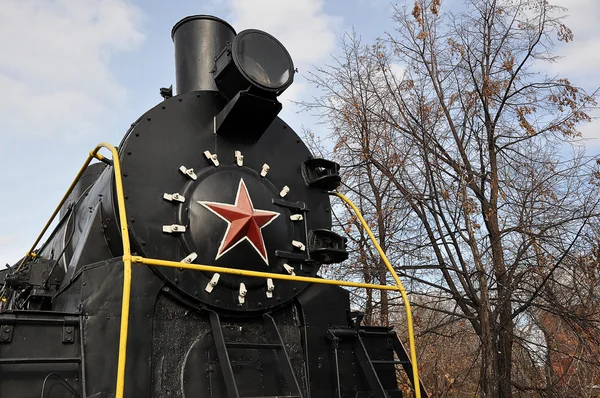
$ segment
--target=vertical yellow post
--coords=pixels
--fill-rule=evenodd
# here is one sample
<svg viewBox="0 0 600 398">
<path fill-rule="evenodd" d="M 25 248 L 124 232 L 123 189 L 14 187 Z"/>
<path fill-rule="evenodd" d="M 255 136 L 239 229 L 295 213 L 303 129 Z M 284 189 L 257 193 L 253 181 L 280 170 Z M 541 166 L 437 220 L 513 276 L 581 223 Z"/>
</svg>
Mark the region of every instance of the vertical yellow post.
<svg viewBox="0 0 600 398">
<path fill-rule="evenodd" d="M 112 155 L 115 179 L 115 184 L 120 226 L 122 236 L 123 250 L 123 291 L 120 330 L 118 358 L 116 389 L 116 398 L 124 398 L 125 372 L 127 353 L 128 329 L 130 306 L 131 284 L 131 254 L 126 212 L 120 162 L 117 151 L 112 145 L 105 143 L 100 143 L 93 152 L 95 155 L 101 147 L 109 149 Z"/>
</svg>

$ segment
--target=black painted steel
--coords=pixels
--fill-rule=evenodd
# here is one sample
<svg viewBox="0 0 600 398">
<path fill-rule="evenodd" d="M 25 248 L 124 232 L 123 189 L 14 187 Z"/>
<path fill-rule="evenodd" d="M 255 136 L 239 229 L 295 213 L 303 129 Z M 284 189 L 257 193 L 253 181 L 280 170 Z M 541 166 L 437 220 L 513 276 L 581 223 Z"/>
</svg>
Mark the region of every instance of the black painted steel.
<svg viewBox="0 0 600 398">
<path fill-rule="evenodd" d="M 175 47 L 176 93 L 181 94 L 198 90 L 219 91 L 214 81 L 213 71 L 215 66 L 215 58 L 225 48 L 226 44 L 232 42 L 236 34 L 235 30 L 225 21 L 217 17 L 205 15 L 197 15 L 184 18 L 175 25 L 171 33 Z"/>
<path fill-rule="evenodd" d="M 106 167 L 106 164 L 98 162 L 99 163 L 94 163 L 88 166 L 78 181 L 74 189 L 67 199 L 60 211 L 61 218 L 66 212 L 68 208 L 76 203 L 80 197 L 91 185 L 95 183 Z"/>
<path fill-rule="evenodd" d="M 216 312 L 212 311 L 209 313 L 214 342 L 218 356 L 227 391 L 228 391 L 228 398 L 239 398 L 240 396 L 235 379 L 225 340 L 223 334 L 222 327 L 219 316 Z"/>
<path fill-rule="evenodd" d="M 80 363 L 82 358 L 76 357 L 68 357 L 60 358 L 62 357 L 50 358 L 44 358 L 28 357 L 26 358 L 0 358 L 0 365 L 13 364 L 13 365 L 20 364 L 28 364 L 32 365 L 39 364 L 62 363 Z"/>
<path fill-rule="evenodd" d="M 237 137 L 255 142 L 259 140 L 278 115 L 282 108 L 282 104 L 274 99 L 266 98 L 252 94 L 246 91 L 243 91 L 236 94 L 231 100 L 216 117 L 215 122 L 216 123 L 215 130 L 217 134 L 230 137 Z"/>
<path fill-rule="evenodd" d="M 226 346 L 232 348 L 245 348 L 268 349 L 279 349 L 283 346 L 279 343 L 256 343 L 234 342 L 226 342 Z"/>
<path fill-rule="evenodd" d="M 381 383 L 363 342 L 359 335 L 356 333 L 353 346 L 358 359 L 364 374 L 369 384 L 370 390 L 376 398 L 388 398 L 386 393 Z"/>
<path fill-rule="evenodd" d="M 263 318 L 268 333 L 270 337 L 271 341 L 276 341 L 278 346 L 279 346 L 276 351 L 280 368 L 285 378 L 288 390 L 287 393 L 303 398 L 300 387 L 297 380 L 292 367 L 289 356 L 286 350 L 279 331 L 273 317 L 269 314 L 263 314 Z"/>
<path fill-rule="evenodd" d="M 74 397 L 79 398 L 82 396 L 68 383 L 68 381 L 56 373 L 49 373 L 45 378 L 42 384 L 41 395 L 40 393 L 40 398 L 45 398 L 46 396 L 46 387 L 48 380 L 52 377 L 53 377 L 57 378 L 62 385 L 68 390 L 69 390 Z"/>
</svg>

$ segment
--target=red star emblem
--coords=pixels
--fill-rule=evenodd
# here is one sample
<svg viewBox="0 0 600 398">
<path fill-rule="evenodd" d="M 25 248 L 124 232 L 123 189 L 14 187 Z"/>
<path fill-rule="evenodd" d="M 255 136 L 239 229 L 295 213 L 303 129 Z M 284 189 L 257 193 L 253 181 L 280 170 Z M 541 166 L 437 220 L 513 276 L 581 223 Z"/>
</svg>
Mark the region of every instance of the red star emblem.
<svg viewBox="0 0 600 398">
<path fill-rule="evenodd" d="M 255 209 L 243 179 L 240 180 L 234 205 L 222 203 L 203 201 L 197 202 L 222 219 L 227 222 L 227 228 L 217 253 L 215 260 L 219 258 L 233 248 L 246 239 L 258 253 L 268 266 L 269 264 L 265 245 L 262 234 L 262 229 L 269 224 L 280 215 L 280 213 L 269 211 Z"/>
</svg>

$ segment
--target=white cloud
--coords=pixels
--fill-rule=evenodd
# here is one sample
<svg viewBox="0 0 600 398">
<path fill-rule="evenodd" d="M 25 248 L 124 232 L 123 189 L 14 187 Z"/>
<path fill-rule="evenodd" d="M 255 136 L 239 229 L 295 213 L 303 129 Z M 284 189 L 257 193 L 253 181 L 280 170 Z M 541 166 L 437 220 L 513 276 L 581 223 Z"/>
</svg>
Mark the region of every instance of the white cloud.
<svg viewBox="0 0 600 398">
<path fill-rule="evenodd" d="M 593 119 L 592 122 L 583 124 L 579 127 L 582 137 L 585 141 L 584 143 L 587 150 L 589 154 L 600 154 L 600 110 L 593 110 L 590 115 Z"/>
<path fill-rule="evenodd" d="M 0 99 L 0 135 L 60 135 L 97 128 L 101 121 L 114 115 L 126 98 L 127 90 L 116 80 L 109 67 L 110 59 L 116 52 L 130 50 L 139 46 L 145 38 L 139 29 L 142 14 L 125 0 L 2 0 L 0 4 L 0 42 L 0 85 L 2 92 Z"/>
<path fill-rule="evenodd" d="M 399 81 L 403 80 L 407 71 L 407 69 L 405 65 L 398 63 L 393 63 L 391 64 L 390 65 L 390 70 L 394 77 L 396 79 Z"/>
<path fill-rule="evenodd" d="M 230 20 L 238 32 L 245 29 L 260 29 L 273 35 L 286 47 L 300 73 L 304 73 L 310 69 L 313 64 L 326 61 L 335 48 L 338 33 L 342 26 L 342 18 L 327 14 L 324 10 L 324 0 L 301 0 L 291 1 L 269 0 L 229 0 L 228 4 L 231 14 Z M 283 95 L 282 101 L 291 99 L 299 100 L 307 88 L 306 84 L 299 84 L 298 79 Z"/>
<path fill-rule="evenodd" d="M 549 73 L 570 79 L 576 85 L 581 86 L 589 92 L 596 90 L 600 85 L 600 34 L 597 21 L 600 14 L 600 0 L 554 0 L 553 4 L 566 8 L 566 16 L 562 22 L 573 31 L 574 40 L 568 43 L 561 43 L 557 46 L 556 51 L 561 58 L 555 63 L 549 65 Z M 600 152 L 600 120 L 596 119 L 600 116 L 600 112 L 596 110 L 591 115 L 596 118 L 592 123 L 580 125 L 582 136 L 586 139 L 585 146 L 591 154 Z"/>
<path fill-rule="evenodd" d="M 552 3 L 567 9 L 566 16 L 563 21 L 567 27 L 571 29 L 574 35 L 574 40 L 566 44 L 561 44 L 557 49 L 558 54 L 562 57 L 556 64 L 553 64 L 551 68 L 553 72 L 567 76 L 575 74 L 575 77 L 585 81 L 577 82 L 580 84 L 588 84 L 596 88 L 600 82 L 600 76 L 597 74 L 600 69 L 600 32 L 597 25 L 597 20 L 600 15 L 600 2 L 596 0 L 556 0 Z M 588 79 L 593 79 L 593 81 L 588 81 Z"/>
</svg>

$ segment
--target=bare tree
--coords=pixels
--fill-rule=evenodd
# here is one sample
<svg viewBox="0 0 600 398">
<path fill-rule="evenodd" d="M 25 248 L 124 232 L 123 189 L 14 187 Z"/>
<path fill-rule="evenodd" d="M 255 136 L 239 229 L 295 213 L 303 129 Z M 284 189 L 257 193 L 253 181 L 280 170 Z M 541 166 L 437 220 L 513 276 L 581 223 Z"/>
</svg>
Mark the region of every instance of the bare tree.
<svg viewBox="0 0 600 398">
<path fill-rule="evenodd" d="M 549 76 L 543 72 L 547 63 L 557 60 L 553 53 L 554 40 L 571 41 L 574 37 L 561 20 L 565 10 L 541 0 L 491 0 L 467 1 L 463 13 L 442 12 L 441 0 L 417 0 L 412 8 L 396 8 L 393 17 L 398 29 L 369 47 L 361 44 L 356 34 L 349 34 L 342 43 L 342 55 L 331 65 L 318 69 L 310 78 L 323 94 L 304 106 L 317 111 L 331 128 L 332 156 L 347 167 L 345 189 L 371 213 L 371 222 L 402 275 L 410 279 L 412 292 L 430 299 L 413 303 L 418 307 L 447 314 L 452 322 L 467 321 L 479 339 L 479 393 L 488 396 L 512 397 L 515 391 L 543 391 L 545 384 L 514 368 L 524 361 L 514 361 L 535 344 L 548 349 L 548 342 L 539 337 L 538 311 L 548 311 L 562 320 L 569 314 L 566 300 L 549 300 L 557 286 L 568 286 L 567 275 L 572 275 L 574 260 L 583 246 L 580 239 L 588 229 L 588 220 L 598 214 L 598 190 L 594 182 L 595 162 L 577 145 L 579 124 L 590 120 L 588 113 L 595 104 L 595 93 L 589 94 L 563 77 Z M 382 270 L 381 266 L 358 256 L 354 259 L 369 269 Z M 352 232 L 352 219 L 343 219 L 342 224 Z M 355 247 L 360 254 L 362 245 L 357 238 Z M 439 306 L 439 302 L 453 302 L 453 306 Z M 395 296 L 388 301 L 387 306 L 397 303 Z M 535 358 L 531 358 L 530 366 L 537 366 Z"/>
</svg>

